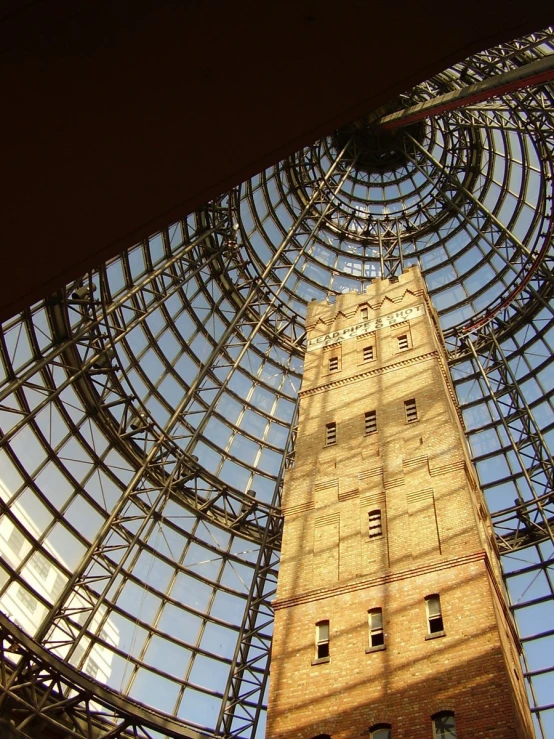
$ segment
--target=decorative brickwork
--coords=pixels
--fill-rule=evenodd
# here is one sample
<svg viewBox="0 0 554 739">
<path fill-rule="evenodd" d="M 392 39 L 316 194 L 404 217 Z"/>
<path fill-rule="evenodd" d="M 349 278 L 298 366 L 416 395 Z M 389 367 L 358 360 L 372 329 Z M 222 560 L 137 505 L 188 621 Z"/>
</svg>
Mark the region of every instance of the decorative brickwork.
<svg viewBox="0 0 554 739">
<path fill-rule="evenodd" d="M 376 280 L 365 295 L 347 293 L 334 303 L 311 303 L 308 309 L 308 340 L 319 339 L 306 354 L 295 461 L 285 478 L 283 547 L 277 599 L 267 729 L 267 739 L 310 739 L 322 734 L 338 739 L 368 737 L 371 725 L 391 724 L 393 739 L 432 739 L 432 715 L 453 711 L 457 739 L 528 739 L 534 735 L 518 657 L 518 640 L 505 602 L 491 527 L 467 450 L 462 422 L 449 375 L 438 323 L 417 268 L 410 268 L 395 282 Z M 328 656 L 317 658 L 316 625 L 329 621 Z M 329 352 L 323 341 L 333 341 L 336 334 L 341 340 L 332 345 L 340 358 L 339 369 L 329 374 Z M 363 362 L 364 324 L 371 327 L 372 365 Z M 325 428 L 336 423 L 336 444 L 325 446 Z M 367 412 L 376 411 L 376 430 L 367 433 Z M 416 416 L 409 402 L 416 400 Z"/>
</svg>

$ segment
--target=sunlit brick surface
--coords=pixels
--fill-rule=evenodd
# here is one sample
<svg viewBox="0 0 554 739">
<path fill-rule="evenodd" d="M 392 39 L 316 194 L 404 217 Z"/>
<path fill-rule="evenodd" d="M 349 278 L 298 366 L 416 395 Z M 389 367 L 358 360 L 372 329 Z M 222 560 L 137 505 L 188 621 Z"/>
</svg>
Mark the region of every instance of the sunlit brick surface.
<svg viewBox="0 0 554 739">
<path fill-rule="evenodd" d="M 432 736 L 431 716 L 440 711 L 454 711 L 458 737 L 533 737 L 513 628 L 508 619 L 489 522 L 468 454 L 434 313 L 417 268 L 411 268 L 396 281 L 376 280 L 365 294 L 347 293 L 332 304 L 312 302 L 308 316 L 308 341 L 320 337 L 320 347 L 307 352 L 302 390 L 295 466 L 287 472 L 284 495 L 285 530 L 276 609 L 267 739 L 309 739 L 321 733 L 344 739 L 366 735 L 373 724 L 390 723 L 393 737 L 415 738 Z M 368 610 L 383 608 L 384 648 L 369 647 Z M 425 597 L 439 593 L 444 628 L 430 635 Z M 315 624 L 323 619 L 330 621 L 329 659 L 316 659 Z M 370 535 L 369 514 L 380 511 L 382 535 Z M 365 412 L 376 410 L 377 431 L 365 434 Z M 337 424 L 336 443 L 326 444 L 326 424 Z M 406 412 L 405 401 L 415 401 L 417 420 Z M 373 361 L 365 361 L 363 348 L 374 345 Z M 331 356 L 339 356 L 339 371 L 329 371 Z M 363 330 L 363 308 L 368 308 L 367 334 Z"/>
</svg>

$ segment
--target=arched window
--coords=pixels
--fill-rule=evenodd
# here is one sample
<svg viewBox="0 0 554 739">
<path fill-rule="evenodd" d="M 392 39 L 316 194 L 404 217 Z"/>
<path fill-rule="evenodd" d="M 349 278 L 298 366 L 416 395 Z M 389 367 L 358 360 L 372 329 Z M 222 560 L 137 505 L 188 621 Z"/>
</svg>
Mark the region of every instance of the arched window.
<svg viewBox="0 0 554 739">
<path fill-rule="evenodd" d="M 433 733 L 433 739 L 456 739 L 455 716 L 453 712 L 447 711 L 443 711 L 432 715 Z"/>
<path fill-rule="evenodd" d="M 320 734 L 316 736 L 311 739 L 331 739 L 331 736 L 327 734 Z"/>
<path fill-rule="evenodd" d="M 370 739 L 391 739 L 392 735 L 391 730 L 391 724 L 378 724 L 370 727 Z"/>
</svg>

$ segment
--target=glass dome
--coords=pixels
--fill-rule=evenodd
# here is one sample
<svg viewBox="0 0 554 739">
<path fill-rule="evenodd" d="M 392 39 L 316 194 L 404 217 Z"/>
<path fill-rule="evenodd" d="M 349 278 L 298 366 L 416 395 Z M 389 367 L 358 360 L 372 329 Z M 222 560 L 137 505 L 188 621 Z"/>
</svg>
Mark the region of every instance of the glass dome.
<svg viewBox="0 0 554 739">
<path fill-rule="evenodd" d="M 263 737 L 274 597 L 279 560 L 281 480 L 293 457 L 298 393 L 302 376 L 306 304 L 352 290 L 362 291 L 374 277 L 394 277 L 411 264 L 419 264 L 441 321 L 470 448 L 491 513 L 511 604 L 524 647 L 524 669 L 538 737 L 554 737 L 553 458 L 552 276 L 554 88 L 525 74 L 530 65 L 554 54 L 554 37 L 549 30 L 485 51 L 424 82 L 365 119 L 357 121 L 274 166 L 5 323 L 0 344 L 0 535 L 5 555 L 0 573 L 0 621 L 10 682 L 3 702 L 7 717 L 23 730 L 37 726 L 36 705 L 49 728 L 72 726 L 73 736 L 98 736 L 99 727 L 119 726 L 122 737 Z M 479 97 L 481 83 L 517 72 L 525 81 Z M 446 109 L 436 101 L 461 99 L 468 90 L 477 93 Z M 428 112 L 413 121 L 404 113 L 418 107 Z M 38 688 L 30 695 L 18 689 L 30 681 Z"/>
</svg>

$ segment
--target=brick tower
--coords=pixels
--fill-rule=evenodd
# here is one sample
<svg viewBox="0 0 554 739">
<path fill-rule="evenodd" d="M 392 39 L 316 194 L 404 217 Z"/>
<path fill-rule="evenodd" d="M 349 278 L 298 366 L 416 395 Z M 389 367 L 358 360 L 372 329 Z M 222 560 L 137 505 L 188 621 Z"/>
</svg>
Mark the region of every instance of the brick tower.
<svg viewBox="0 0 554 739">
<path fill-rule="evenodd" d="M 469 457 L 436 316 L 418 268 L 410 268 L 396 280 L 376 280 L 365 294 L 350 293 L 340 296 L 334 304 L 311 302 L 308 313 L 308 345 L 301 396 L 295 466 L 287 471 L 284 489 L 284 536 L 277 598 L 269 701 L 267 739 L 351 739 L 368 736 L 378 739 L 476 738 L 495 739 L 534 737 L 518 655 L 518 641 L 506 606 L 492 530 Z"/>
</svg>

